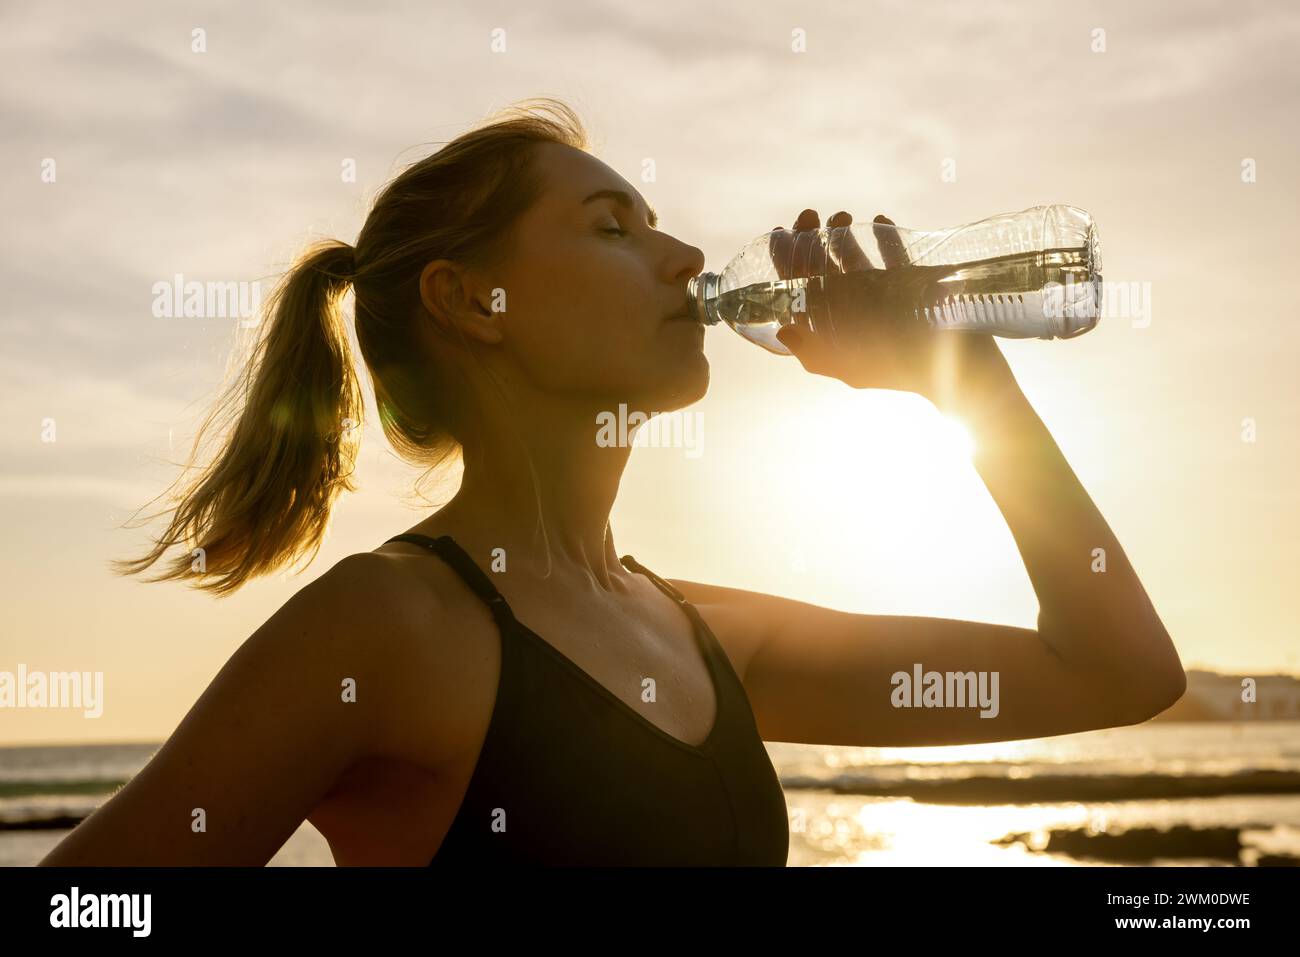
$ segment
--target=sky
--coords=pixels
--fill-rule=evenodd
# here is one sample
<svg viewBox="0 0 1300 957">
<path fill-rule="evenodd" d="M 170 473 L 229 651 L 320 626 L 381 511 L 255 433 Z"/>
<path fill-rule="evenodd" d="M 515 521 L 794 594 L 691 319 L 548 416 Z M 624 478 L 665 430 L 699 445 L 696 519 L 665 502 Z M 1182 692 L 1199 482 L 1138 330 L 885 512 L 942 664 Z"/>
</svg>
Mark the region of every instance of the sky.
<svg viewBox="0 0 1300 957">
<path fill-rule="evenodd" d="M 1295 584 L 1300 580 L 1300 394 L 1294 282 L 1300 11 L 1280 4 L 1154 3 L 583 3 L 384 4 L 49 3 L 0 11 L 0 200 L 3 204 L 0 375 L 1 670 L 104 672 L 105 713 L 97 719 L 60 709 L 0 709 L 0 744 L 164 739 L 240 643 L 298 590 L 349 553 L 371 549 L 429 514 L 413 489 L 420 472 L 398 459 L 377 428 L 369 384 L 357 491 L 338 502 L 327 543 L 302 574 L 259 579 L 227 599 L 111 574 L 106 562 L 143 551 L 148 529 L 120 527 L 173 480 L 197 425 L 236 355 L 239 319 L 154 316 L 155 283 L 186 280 L 271 283 L 309 239 L 355 239 L 373 194 L 395 172 L 514 100 L 556 95 L 579 111 L 599 157 L 636 185 L 661 215 L 660 229 L 701 247 L 715 272 L 748 242 L 807 207 L 933 230 L 1046 203 L 1070 203 L 1091 213 L 1101 236 L 1106 283 L 1139 292 L 1147 309 L 1105 315 L 1095 330 L 1073 341 L 999 340 L 1018 381 L 1133 563 L 1186 665 L 1241 673 L 1298 672 Z M 611 519 L 617 549 L 667 577 L 731 585 L 863 613 L 931 615 L 1035 627 L 1038 604 L 1012 537 L 955 431 L 924 398 L 817 378 L 718 325 L 705 336 L 713 385 L 694 407 L 697 446 L 635 449 Z"/>
</svg>

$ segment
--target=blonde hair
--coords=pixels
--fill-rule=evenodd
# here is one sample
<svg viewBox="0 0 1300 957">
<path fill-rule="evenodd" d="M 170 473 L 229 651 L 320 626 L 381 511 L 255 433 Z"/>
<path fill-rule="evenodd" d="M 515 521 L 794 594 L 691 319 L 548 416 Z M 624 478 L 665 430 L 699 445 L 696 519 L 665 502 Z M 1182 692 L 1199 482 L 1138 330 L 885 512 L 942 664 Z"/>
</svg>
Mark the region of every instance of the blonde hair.
<svg viewBox="0 0 1300 957">
<path fill-rule="evenodd" d="M 432 470 L 460 456 L 473 424 L 464 383 L 421 342 L 419 278 L 424 265 L 438 258 L 482 266 L 501 262 L 510 254 L 510 227 L 537 199 L 543 187 L 532 160 L 537 143 L 553 142 L 588 151 L 589 138 L 574 110 L 553 98 L 535 98 L 510 105 L 395 176 L 377 196 L 353 247 L 333 239 L 314 244 L 301 255 L 266 302 L 260 336 L 243 371 L 224 393 L 200 428 L 184 472 L 170 488 L 170 525 L 143 557 L 110 563 L 118 575 L 136 574 L 153 565 L 173 544 L 202 549 L 198 568 L 191 552 L 149 581 L 194 579 L 194 586 L 224 597 L 252 579 L 317 554 L 328 527 L 331 508 L 340 492 L 350 491 L 364 407 L 340 305 L 349 285 L 354 292 L 357 341 L 372 379 L 381 429 L 403 459 Z M 187 481 L 204 436 L 221 423 L 226 437 L 216 460 Z"/>
</svg>

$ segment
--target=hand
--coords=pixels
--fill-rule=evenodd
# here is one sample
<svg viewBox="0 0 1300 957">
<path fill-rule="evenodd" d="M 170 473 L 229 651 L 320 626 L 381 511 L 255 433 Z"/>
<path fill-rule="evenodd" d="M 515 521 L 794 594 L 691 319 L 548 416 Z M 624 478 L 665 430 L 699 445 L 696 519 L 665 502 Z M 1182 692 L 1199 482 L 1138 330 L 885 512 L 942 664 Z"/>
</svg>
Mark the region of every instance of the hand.
<svg viewBox="0 0 1300 957">
<path fill-rule="evenodd" d="M 918 393 L 942 408 L 952 404 L 964 387 L 1011 378 L 1011 373 L 992 335 L 958 330 L 932 330 L 921 320 L 896 319 L 884 284 L 874 298 L 869 284 L 856 284 L 851 287 L 830 283 L 820 307 L 794 314 L 794 323 L 778 329 L 777 338 L 810 373 L 836 378 L 855 388 L 880 388 Z M 833 215 L 823 238 L 817 211 L 806 208 L 796 220 L 792 231 L 775 226 L 769 248 L 780 279 L 872 271 L 879 269 L 860 247 L 851 229 L 852 216 L 844 210 Z M 873 220 L 873 230 L 884 270 L 907 268 L 911 263 L 895 224 L 882 214 Z"/>
</svg>

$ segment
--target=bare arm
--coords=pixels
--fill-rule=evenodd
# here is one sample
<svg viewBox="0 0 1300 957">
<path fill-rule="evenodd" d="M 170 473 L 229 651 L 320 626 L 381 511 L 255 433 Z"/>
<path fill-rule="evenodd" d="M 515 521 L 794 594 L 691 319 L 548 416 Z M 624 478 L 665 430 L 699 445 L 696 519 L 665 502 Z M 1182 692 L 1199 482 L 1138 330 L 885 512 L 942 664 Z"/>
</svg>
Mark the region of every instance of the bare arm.
<svg viewBox="0 0 1300 957">
<path fill-rule="evenodd" d="M 237 650 L 149 763 L 40 861 L 41 866 L 263 865 L 278 851 L 347 768 L 385 738 L 391 688 L 386 687 L 384 642 L 391 608 L 398 607 L 397 583 L 375 556 L 363 553 L 345 558 L 289 600 Z M 344 694 L 347 679 L 356 680 L 356 701 L 349 703 Z"/>
<path fill-rule="evenodd" d="M 975 465 L 1013 532 L 1040 604 L 1037 630 L 940 618 L 852 614 L 775 596 L 674 580 L 674 584 L 707 615 L 711 613 L 729 635 L 762 736 L 776 741 L 863 746 L 945 745 L 1038 737 L 1137 723 L 1169 707 L 1185 691 L 1185 675 L 1176 650 L 1118 541 L 1009 373 L 955 392 L 946 410 L 964 419 L 976 438 Z M 999 706 L 995 717 L 980 717 L 980 708 L 895 708 L 893 675 L 911 674 L 918 663 L 925 672 L 998 673 Z"/>
<path fill-rule="evenodd" d="M 938 404 L 950 414 L 965 420 L 977 441 L 973 463 L 1001 511 L 1017 543 L 1039 602 L 1038 635 L 1062 661 L 1108 675 L 1111 688 L 1123 675 L 1130 679 L 1118 685 L 1144 706 L 1166 706 L 1183 694 L 1186 679 L 1179 656 L 1121 545 L 1008 370 L 985 387 L 967 389 Z"/>
<path fill-rule="evenodd" d="M 762 736 L 771 740 L 843 745 L 940 745 L 1038 737 L 1141 722 L 1171 705 L 1185 691 L 1185 676 L 1177 652 L 1114 535 L 1021 391 L 992 335 L 929 330 L 853 293 L 826 305 L 830 335 L 801 311 L 777 335 L 809 373 L 836 378 L 855 388 L 887 388 L 924 394 L 943 412 L 964 419 L 975 439 L 974 464 L 1005 518 L 1021 553 L 1040 604 L 1037 630 L 947 619 L 849 614 L 769 595 L 677 582 L 687 599 L 712 608 L 741 671 Z M 857 243 L 850 213 L 832 215 L 824 244 L 816 210 L 801 212 L 792 231 L 773 232 L 771 256 L 781 278 L 875 269 L 875 264 Z M 984 707 L 898 707 L 904 686 L 896 678 L 913 675 L 918 665 L 923 673 L 949 674 L 998 679 L 996 714 Z M 881 214 L 871 228 L 886 269 L 909 266 L 908 252 L 892 221 Z"/>
</svg>

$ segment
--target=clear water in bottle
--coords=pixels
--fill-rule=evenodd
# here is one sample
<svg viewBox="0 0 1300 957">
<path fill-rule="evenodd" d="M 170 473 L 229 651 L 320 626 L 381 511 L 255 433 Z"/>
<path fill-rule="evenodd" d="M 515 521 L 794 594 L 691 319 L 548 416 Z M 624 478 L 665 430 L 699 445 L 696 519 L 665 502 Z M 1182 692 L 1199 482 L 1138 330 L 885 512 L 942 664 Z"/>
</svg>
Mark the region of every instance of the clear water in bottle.
<svg viewBox="0 0 1300 957">
<path fill-rule="evenodd" d="M 796 321 L 802 311 L 815 331 L 828 333 L 837 343 L 851 343 L 860 323 L 881 319 L 921 323 L 932 329 L 977 332 L 1011 338 L 1069 338 L 1093 329 L 1100 315 L 1101 279 L 1100 249 L 1095 226 L 1081 209 L 1042 206 L 942 232 L 923 232 L 892 227 L 908 253 L 910 264 L 838 273 L 833 266 L 807 278 L 780 279 L 771 262 L 766 236 L 752 242 L 719 277 L 706 272 L 692 284 L 702 322 L 721 322 L 770 351 L 789 355 L 774 334 L 779 327 Z M 1074 240 L 1070 245 L 1047 245 L 1059 239 Z M 849 228 L 859 237 L 866 232 L 856 225 Z"/>
</svg>

